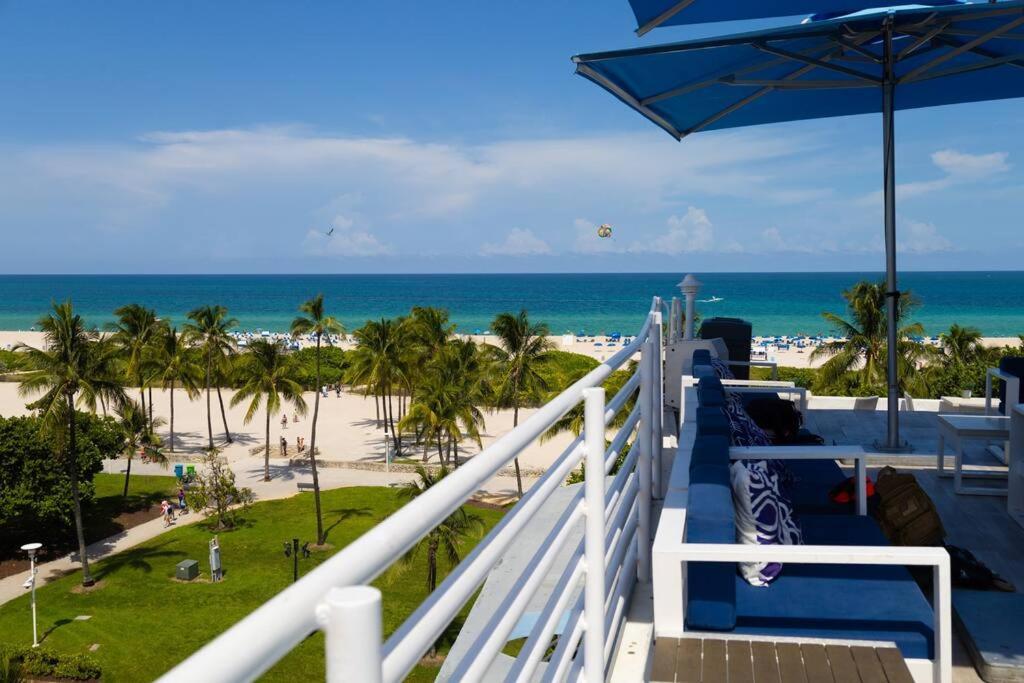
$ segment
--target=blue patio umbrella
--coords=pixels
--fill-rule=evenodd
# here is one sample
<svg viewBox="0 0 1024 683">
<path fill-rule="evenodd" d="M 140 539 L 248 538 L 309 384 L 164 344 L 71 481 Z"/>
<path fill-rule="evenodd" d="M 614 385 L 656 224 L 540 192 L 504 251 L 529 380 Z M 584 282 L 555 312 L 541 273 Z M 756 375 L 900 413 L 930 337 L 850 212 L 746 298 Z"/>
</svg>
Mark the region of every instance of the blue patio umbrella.
<svg viewBox="0 0 1024 683">
<path fill-rule="evenodd" d="M 886 448 L 900 449 L 898 407 L 900 393 L 896 361 L 896 312 L 899 297 L 896 278 L 895 145 L 894 111 L 960 103 L 1024 97 L 1024 0 L 1008 0 L 996 3 L 926 7 L 917 5 L 859 11 L 848 15 L 769 30 L 620 51 L 574 56 L 578 73 L 601 86 L 679 140 L 699 132 L 781 122 L 881 112 L 883 125 L 884 199 L 888 316 L 888 435 Z"/>
<path fill-rule="evenodd" d="M 877 7 L 877 0 L 649 0 L 629 0 L 638 24 L 636 31 L 641 36 L 659 26 L 670 26 L 815 14 L 820 15 L 837 15 Z M 918 5 L 937 6 L 957 4 L 959 0 L 918 0 Z"/>
</svg>

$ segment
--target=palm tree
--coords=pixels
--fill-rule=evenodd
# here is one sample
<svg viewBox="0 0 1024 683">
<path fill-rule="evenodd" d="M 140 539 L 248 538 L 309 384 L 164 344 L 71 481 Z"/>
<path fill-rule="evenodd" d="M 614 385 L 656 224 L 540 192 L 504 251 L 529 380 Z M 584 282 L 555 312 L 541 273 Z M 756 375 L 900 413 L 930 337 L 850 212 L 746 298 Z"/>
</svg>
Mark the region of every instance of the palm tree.
<svg viewBox="0 0 1024 683">
<path fill-rule="evenodd" d="M 826 385 L 835 383 L 849 373 L 856 371 L 859 385 L 863 387 L 886 384 L 887 370 L 887 327 L 885 306 L 886 284 L 861 281 L 843 293 L 851 318 L 849 322 L 836 314 L 828 312 L 821 314 L 839 333 L 843 339 L 822 345 L 812 352 L 811 359 L 828 358 L 819 371 L 819 381 Z M 898 328 L 900 377 L 908 378 L 915 373 L 924 347 L 909 338 L 924 333 L 923 327 L 917 322 Z M 904 292 L 899 300 L 896 321 L 901 322 L 908 312 L 918 305 L 911 292 Z"/>
<path fill-rule="evenodd" d="M 380 397 L 386 429 L 390 430 L 396 453 L 401 453 L 401 444 L 395 429 L 396 422 L 392 402 L 393 391 L 402 385 L 407 375 L 406 358 L 403 354 L 403 345 L 399 330 L 401 323 L 383 318 L 379 321 L 369 321 L 353 333 L 358 345 L 351 354 L 352 362 L 349 373 L 349 379 L 352 384 L 364 386 L 367 394 L 372 393 Z"/>
<path fill-rule="evenodd" d="M 316 341 L 315 368 L 316 383 L 314 387 L 314 409 L 311 426 L 310 447 L 310 456 L 317 525 L 317 546 L 325 543 L 317 465 L 316 460 L 316 439 L 321 380 L 321 344 L 326 335 L 329 344 L 331 335 L 340 335 L 344 333 L 343 325 L 335 318 L 326 314 L 324 310 L 323 295 L 320 294 L 302 304 L 299 309 L 304 315 L 295 318 L 291 325 L 291 332 L 294 337 L 312 334 Z"/>
<path fill-rule="evenodd" d="M 141 451 L 151 458 L 162 460 L 162 464 L 166 464 L 166 460 L 162 455 L 160 438 L 151 427 L 146 414 L 139 403 L 129 400 L 117 408 L 118 420 L 118 426 L 122 442 L 122 454 L 127 458 L 127 465 L 122 497 L 126 498 L 128 494 L 131 466 L 135 454 Z M 163 420 L 157 416 L 153 428 L 162 426 Z"/>
<path fill-rule="evenodd" d="M 301 384 L 297 381 L 298 365 L 294 357 L 288 354 L 282 343 L 265 340 L 256 340 L 250 344 L 249 350 L 243 357 L 238 369 L 238 378 L 241 384 L 231 401 L 232 407 L 249 400 L 243 423 L 248 424 L 259 410 L 265 397 L 266 401 L 265 453 L 265 481 L 270 481 L 269 461 L 271 416 L 280 412 L 283 400 L 293 404 L 298 413 L 305 415 L 306 407 Z"/>
<path fill-rule="evenodd" d="M 423 370 L 423 380 L 417 388 L 416 397 L 411 403 L 409 411 L 398 425 L 399 431 L 413 428 L 420 432 L 424 445 L 424 462 L 432 442 L 436 446 L 441 464 L 458 464 L 458 446 L 467 436 L 482 447 L 481 430 L 484 426 L 484 417 L 478 406 L 484 402 L 482 376 L 479 355 L 475 344 L 470 341 L 454 340 L 445 345 Z"/>
<path fill-rule="evenodd" d="M 193 350 L 186 345 L 183 335 L 179 334 L 176 328 L 164 326 L 151 348 L 152 357 L 151 364 L 155 369 L 155 379 L 160 382 L 162 387 L 169 390 L 170 417 L 169 452 L 174 452 L 174 428 L 175 422 L 174 391 L 179 385 L 190 399 L 198 396 L 202 373 L 202 369 L 196 361 Z"/>
<path fill-rule="evenodd" d="M 949 363 L 962 366 L 979 359 L 985 350 L 982 340 L 982 332 L 975 327 L 963 327 L 954 323 L 945 334 L 939 335 L 943 352 Z"/>
<path fill-rule="evenodd" d="M 214 376 L 215 369 L 223 369 L 227 359 L 235 348 L 235 343 L 228 330 L 237 325 L 237 320 L 227 317 L 227 309 L 221 305 L 200 307 L 189 312 L 187 316 L 191 322 L 184 327 L 187 337 L 201 348 L 205 361 L 205 391 L 206 395 L 209 449 L 214 449 L 212 425 L 211 386 Z M 218 382 L 217 391 L 227 443 L 231 443 L 232 439 L 228 429 L 220 387 Z"/>
<path fill-rule="evenodd" d="M 482 519 L 478 516 L 459 508 L 443 521 L 408 551 L 394 567 L 392 577 L 404 573 L 412 567 L 420 556 L 426 555 L 427 568 L 426 585 L 429 594 L 436 589 L 438 581 L 438 560 L 441 555 L 447 560 L 450 568 L 456 566 L 461 560 L 461 551 L 466 540 L 471 536 L 480 537 L 484 527 Z M 398 491 L 402 500 L 409 502 L 439 483 L 448 475 L 449 470 L 443 466 L 436 471 L 432 471 L 417 465 L 416 472 L 419 481 L 410 482 Z"/>
<path fill-rule="evenodd" d="M 518 314 L 502 313 L 496 317 L 491 326 L 501 346 L 495 350 L 496 362 L 500 376 L 497 389 L 498 405 L 513 408 L 513 426 L 517 427 L 519 410 L 524 403 L 534 400 L 549 387 L 538 371 L 540 360 L 551 345 L 547 337 L 549 333 L 548 327 L 542 323 L 532 324 L 525 309 Z M 519 497 L 523 495 L 522 480 L 519 462 L 517 456 L 514 461 Z"/>
<path fill-rule="evenodd" d="M 114 313 L 119 319 L 115 322 L 109 323 L 105 326 L 107 331 L 112 333 L 111 341 L 118 350 L 125 367 L 125 375 L 139 387 L 142 414 L 147 414 L 145 393 L 146 385 L 145 371 L 147 366 L 149 346 L 159 333 L 161 325 L 154 311 L 139 304 L 128 304 L 115 309 Z M 152 421 L 152 406 L 150 401 L 149 420 Z"/>
<path fill-rule="evenodd" d="M 39 411 L 43 430 L 53 436 L 59 450 L 63 451 L 64 465 L 70 478 L 79 555 L 83 570 L 82 586 L 91 586 L 94 582 L 89 569 L 82 517 L 77 457 L 76 406 L 83 406 L 94 412 L 99 398 L 117 406 L 125 401 L 124 391 L 111 371 L 110 346 L 99 342 L 99 333 L 94 329 L 88 329 L 69 301 L 53 305 L 53 311 L 37 323 L 44 335 L 46 346 L 42 350 L 21 344 L 15 348 L 26 354 L 28 371 L 22 377 L 19 388 L 21 395 L 44 394 L 30 406 Z"/>
</svg>

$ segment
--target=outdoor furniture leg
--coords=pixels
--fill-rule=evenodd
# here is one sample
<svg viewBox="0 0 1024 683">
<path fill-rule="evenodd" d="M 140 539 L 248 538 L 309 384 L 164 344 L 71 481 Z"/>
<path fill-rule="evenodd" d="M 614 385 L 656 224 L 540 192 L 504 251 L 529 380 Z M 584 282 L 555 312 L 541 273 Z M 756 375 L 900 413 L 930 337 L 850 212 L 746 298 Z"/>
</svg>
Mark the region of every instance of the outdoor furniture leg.
<svg viewBox="0 0 1024 683">
<path fill-rule="evenodd" d="M 940 477 L 948 476 L 944 468 L 945 440 L 945 435 L 940 426 L 937 450 L 937 475 Z"/>
</svg>

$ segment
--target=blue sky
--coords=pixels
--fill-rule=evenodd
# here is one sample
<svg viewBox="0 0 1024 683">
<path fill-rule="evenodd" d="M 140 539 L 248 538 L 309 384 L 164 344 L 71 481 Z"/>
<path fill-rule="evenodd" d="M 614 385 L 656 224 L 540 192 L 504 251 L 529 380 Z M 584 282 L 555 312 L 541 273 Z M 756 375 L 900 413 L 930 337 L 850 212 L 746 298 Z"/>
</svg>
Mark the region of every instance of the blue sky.
<svg viewBox="0 0 1024 683">
<path fill-rule="evenodd" d="M 670 41 L 696 32 L 664 29 L 637 40 L 626 0 L 471 2 L 118 2 L 0 1 L 0 199 L 0 272 L 341 272 L 737 271 L 882 269 L 880 119 L 868 116 L 699 135 L 679 144 L 574 72 L 569 57 L 574 53 Z M 903 113 L 897 118 L 901 267 L 909 269 L 1021 269 L 1024 265 L 1023 101 L 1007 101 Z M 601 222 L 614 225 L 614 238 L 602 242 L 595 234 Z"/>
</svg>

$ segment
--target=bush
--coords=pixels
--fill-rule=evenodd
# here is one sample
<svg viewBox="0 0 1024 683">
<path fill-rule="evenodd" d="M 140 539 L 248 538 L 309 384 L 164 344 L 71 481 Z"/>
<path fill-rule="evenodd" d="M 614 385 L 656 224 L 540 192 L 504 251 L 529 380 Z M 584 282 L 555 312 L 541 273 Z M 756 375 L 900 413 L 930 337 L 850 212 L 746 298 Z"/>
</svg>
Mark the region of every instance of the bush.
<svg viewBox="0 0 1024 683">
<path fill-rule="evenodd" d="M 348 365 L 346 354 L 339 348 L 332 346 L 321 346 L 321 384 L 337 384 L 342 382 L 343 375 Z M 299 366 L 296 379 L 307 389 L 316 390 L 316 347 L 307 347 L 295 352 L 294 356 L 297 360 Z"/>
<path fill-rule="evenodd" d="M 73 523 L 73 503 L 70 480 L 63 458 L 54 454 L 53 441 L 40 432 L 40 419 L 33 417 L 0 418 L 0 527 L 6 531 L 0 536 L 0 556 L 5 556 L 29 540 L 67 534 Z M 93 500 L 92 478 L 102 469 L 102 459 L 116 455 L 121 445 L 113 419 L 78 413 L 78 467 L 83 508 Z"/>
<path fill-rule="evenodd" d="M 44 648 L 21 647 L 4 649 L 0 656 L 0 660 L 5 659 L 8 663 L 8 670 L 21 671 L 14 676 L 49 677 L 65 680 L 95 680 L 101 677 L 102 671 L 97 662 L 88 655 L 75 653 L 61 653 Z M 0 678 L 1 683 L 12 683 L 24 679 L 19 677 L 11 678 L 9 673 L 6 678 Z M 4 670 L 0 668 L 0 674 Z"/>
<path fill-rule="evenodd" d="M 811 389 L 817 380 L 818 370 L 811 368 L 778 367 L 778 381 L 792 381 L 798 387 Z M 753 367 L 751 370 L 751 379 L 756 380 L 771 380 L 772 376 L 771 369 L 763 367 Z"/>
</svg>

